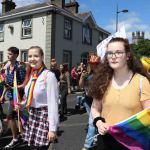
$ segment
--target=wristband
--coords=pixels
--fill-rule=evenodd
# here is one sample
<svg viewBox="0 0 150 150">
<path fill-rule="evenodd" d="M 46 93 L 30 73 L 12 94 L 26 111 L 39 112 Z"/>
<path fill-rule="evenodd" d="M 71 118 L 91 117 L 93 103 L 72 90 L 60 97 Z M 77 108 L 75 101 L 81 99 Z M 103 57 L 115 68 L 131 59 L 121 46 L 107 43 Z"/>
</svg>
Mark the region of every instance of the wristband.
<svg viewBox="0 0 150 150">
<path fill-rule="evenodd" d="M 105 122 L 105 119 L 104 118 L 99 116 L 99 117 L 94 118 L 93 123 L 94 127 L 98 128 L 97 127 L 96 124 L 98 120 L 102 120 L 100 121 Z"/>
</svg>

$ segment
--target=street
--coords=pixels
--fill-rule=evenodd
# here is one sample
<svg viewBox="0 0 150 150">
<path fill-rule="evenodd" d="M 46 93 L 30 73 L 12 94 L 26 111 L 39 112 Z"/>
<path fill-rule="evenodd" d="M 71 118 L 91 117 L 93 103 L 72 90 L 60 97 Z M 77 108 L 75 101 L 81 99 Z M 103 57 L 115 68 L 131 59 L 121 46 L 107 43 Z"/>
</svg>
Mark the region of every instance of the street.
<svg viewBox="0 0 150 150">
<path fill-rule="evenodd" d="M 86 134 L 86 128 L 88 120 L 88 114 L 83 111 L 76 112 L 74 109 L 75 105 L 75 101 L 76 97 L 78 94 L 70 94 L 67 99 L 68 105 L 68 112 L 64 121 L 60 123 L 60 125 L 58 133 L 58 141 L 50 145 L 49 150 L 81 150 L 84 144 L 84 142 Z M 12 137 L 11 136 L 10 132 L 7 132 L 9 133 L 5 136 L 0 138 L 0 147 L 2 147 L 8 143 L 9 143 Z M 14 148 L 16 150 L 26 150 L 28 149 L 26 145 L 27 144 L 21 144 Z"/>
</svg>

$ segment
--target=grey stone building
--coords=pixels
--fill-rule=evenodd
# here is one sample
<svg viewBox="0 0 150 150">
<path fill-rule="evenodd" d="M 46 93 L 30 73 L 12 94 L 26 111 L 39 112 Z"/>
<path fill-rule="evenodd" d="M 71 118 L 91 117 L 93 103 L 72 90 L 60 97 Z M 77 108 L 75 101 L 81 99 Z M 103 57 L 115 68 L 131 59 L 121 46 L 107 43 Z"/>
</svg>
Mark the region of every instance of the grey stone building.
<svg viewBox="0 0 150 150">
<path fill-rule="evenodd" d="M 48 68 L 50 65 L 50 59 L 55 57 L 59 65 L 61 62 L 68 64 L 69 67 L 75 66 L 82 61 L 87 64 L 87 60 L 89 52 L 96 50 L 96 47 L 99 42 L 107 37 L 110 33 L 97 25 L 95 20 L 91 12 L 79 13 L 79 4 L 75 0 L 65 4 L 65 0 L 52 0 L 46 3 L 39 3 L 31 5 L 16 8 L 16 4 L 11 0 L 2 0 L 2 13 L 0 16 L 0 60 L 1 62 L 7 59 L 7 49 L 11 46 L 17 46 L 20 50 L 20 54 L 19 59 L 23 61 L 27 61 L 27 49 L 32 46 L 39 45 L 44 51 L 45 55 L 44 60 Z"/>
<path fill-rule="evenodd" d="M 144 34 L 146 34 L 142 31 L 143 32 L 137 31 L 136 32 L 132 32 L 132 44 L 138 44 L 138 43 L 140 40 L 144 40 Z"/>
</svg>

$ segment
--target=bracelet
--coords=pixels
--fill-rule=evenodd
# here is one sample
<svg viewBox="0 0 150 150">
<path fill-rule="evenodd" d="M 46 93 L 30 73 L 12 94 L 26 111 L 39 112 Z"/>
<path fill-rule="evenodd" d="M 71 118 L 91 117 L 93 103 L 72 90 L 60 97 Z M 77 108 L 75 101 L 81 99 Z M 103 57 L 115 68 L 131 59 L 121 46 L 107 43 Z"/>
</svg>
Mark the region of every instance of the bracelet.
<svg viewBox="0 0 150 150">
<path fill-rule="evenodd" d="M 105 119 L 104 118 L 99 116 L 99 117 L 94 118 L 93 123 L 94 127 L 98 128 L 97 127 L 96 124 L 98 120 L 102 120 L 100 121 L 105 122 Z"/>
</svg>

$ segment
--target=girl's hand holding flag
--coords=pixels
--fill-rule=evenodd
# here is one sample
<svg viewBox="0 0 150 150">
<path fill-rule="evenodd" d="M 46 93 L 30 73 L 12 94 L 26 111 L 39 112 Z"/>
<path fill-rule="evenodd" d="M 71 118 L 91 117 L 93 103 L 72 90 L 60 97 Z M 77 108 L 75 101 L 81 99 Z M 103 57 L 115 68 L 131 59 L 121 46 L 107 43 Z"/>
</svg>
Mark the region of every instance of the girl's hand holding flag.
<svg viewBox="0 0 150 150">
<path fill-rule="evenodd" d="M 21 110 L 24 108 L 25 104 L 25 102 L 23 101 L 19 103 L 18 102 L 15 106 L 15 109 L 16 111 Z"/>
<path fill-rule="evenodd" d="M 108 124 L 103 122 L 100 120 L 98 120 L 96 124 L 96 125 L 98 129 L 99 134 L 104 135 L 108 132 L 109 128 L 109 125 Z"/>
</svg>

